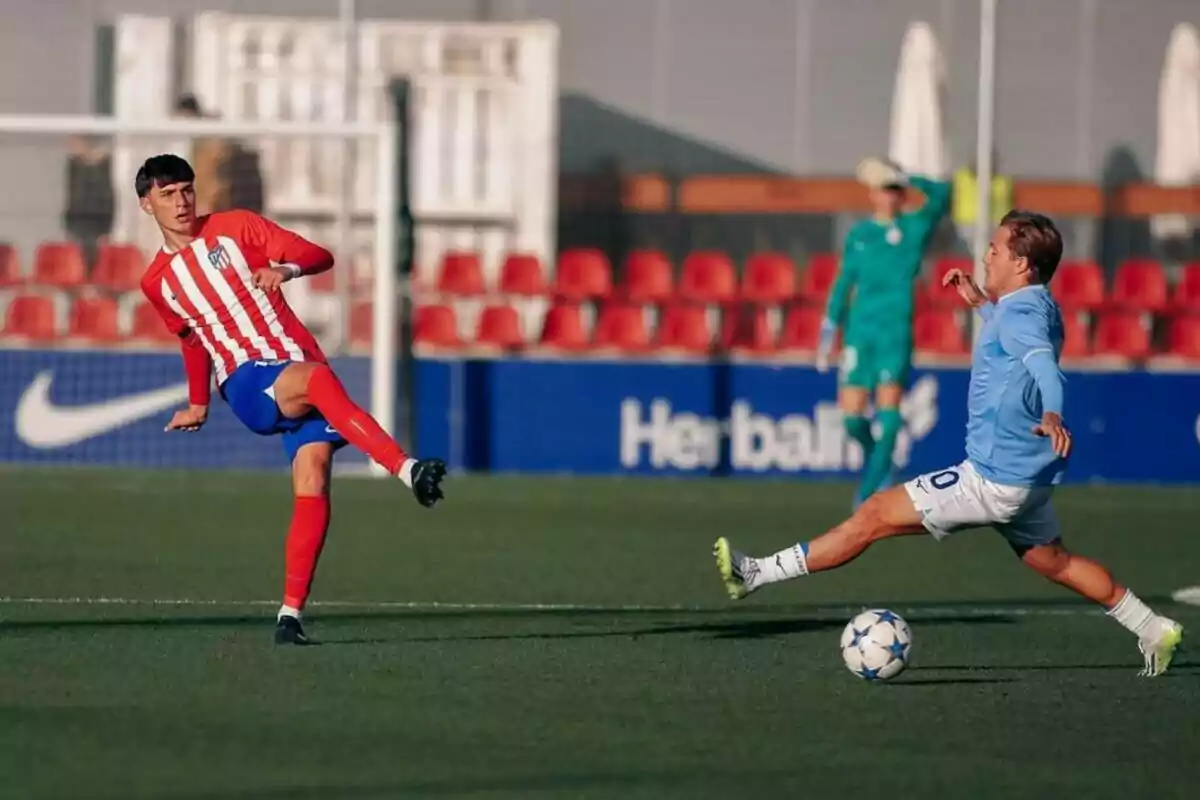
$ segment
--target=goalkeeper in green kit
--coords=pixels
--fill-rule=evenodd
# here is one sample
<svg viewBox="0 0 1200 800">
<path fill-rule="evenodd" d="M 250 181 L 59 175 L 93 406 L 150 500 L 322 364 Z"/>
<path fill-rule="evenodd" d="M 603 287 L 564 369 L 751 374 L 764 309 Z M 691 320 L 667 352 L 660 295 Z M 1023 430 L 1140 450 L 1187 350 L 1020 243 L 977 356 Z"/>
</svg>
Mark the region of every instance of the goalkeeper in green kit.
<svg viewBox="0 0 1200 800">
<path fill-rule="evenodd" d="M 818 371 L 826 371 L 839 327 L 843 330 L 838 398 L 846 433 L 863 447 L 864 470 L 855 501 L 856 507 L 891 479 L 893 450 L 903 423 L 899 406 L 910 371 L 913 342 L 914 283 L 921 271 L 923 255 L 931 235 L 949 206 L 950 184 L 905 174 L 897 165 L 869 157 L 859 164 L 856 177 L 869 188 L 874 215 L 855 224 L 846 237 L 839 273 L 830 294 L 822 326 L 817 361 Z M 909 186 L 922 191 L 926 201 L 914 212 L 902 211 Z M 877 438 L 866 412 L 872 391 L 874 395 Z"/>
</svg>

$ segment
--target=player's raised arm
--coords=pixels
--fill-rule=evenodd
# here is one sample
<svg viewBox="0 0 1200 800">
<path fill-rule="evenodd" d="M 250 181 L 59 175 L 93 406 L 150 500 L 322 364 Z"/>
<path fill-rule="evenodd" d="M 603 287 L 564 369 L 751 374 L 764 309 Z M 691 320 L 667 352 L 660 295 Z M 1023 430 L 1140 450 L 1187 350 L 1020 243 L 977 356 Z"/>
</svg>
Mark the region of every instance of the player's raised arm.
<svg viewBox="0 0 1200 800">
<path fill-rule="evenodd" d="M 331 252 L 266 218 L 253 212 L 237 212 L 242 216 L 243 234 L 248 244 L 259 247 L 277 267 L 255 273 L 255 284 L 265 291 L 276 291 L 284 281 L 304 276 L 319 274 L 331 268 L 335 260 Z"/>
<path fill-rule="evenodd" d="M 949 182 L 934 180 L 924 176 L 916 175 L 909 175 L 907 184 L 921 191 L 925 198 L 923 205 L 913 213 L 922 224 L 922 235 L 927 236 L 936 226 L 949 209 L 952 187 Z"/>
</svg>

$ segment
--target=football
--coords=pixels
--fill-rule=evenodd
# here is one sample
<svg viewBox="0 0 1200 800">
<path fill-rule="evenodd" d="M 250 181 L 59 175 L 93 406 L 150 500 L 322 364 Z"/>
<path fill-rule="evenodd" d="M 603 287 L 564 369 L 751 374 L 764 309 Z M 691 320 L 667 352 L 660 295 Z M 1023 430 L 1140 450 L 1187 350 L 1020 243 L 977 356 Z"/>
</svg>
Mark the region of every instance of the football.
<svg viewBox="0 0 1200 800">
<path fill-rule="evenodd" d="M 848 669 L 860 678 L 871 681 L 888 680 L 898 675 L 907 667 L 912 647 L 912 633 L 906 621 L 895 613 L 885 609 L 872 609 L 861 612 L 846 625 L 841 638 L 841 646 L 843 659 Z"/>
</svg>

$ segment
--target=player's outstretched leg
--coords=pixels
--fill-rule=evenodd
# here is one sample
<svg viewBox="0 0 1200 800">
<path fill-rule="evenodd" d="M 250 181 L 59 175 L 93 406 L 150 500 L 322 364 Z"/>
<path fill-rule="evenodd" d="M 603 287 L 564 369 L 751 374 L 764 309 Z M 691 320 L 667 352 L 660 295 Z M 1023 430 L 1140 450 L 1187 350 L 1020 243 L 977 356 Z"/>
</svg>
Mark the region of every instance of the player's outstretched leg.
<svg viewBox="0 0 1200 800">
<path fill-rule="evenodd" d="M 1103 606 L 1107 614 L 1138 637 L 1139 648 L 1144 658 L 1143 676 L 1152 677 L 1160 675 L 1166 671 L 1183 637 L 1183 628 L 1178 622 L 1156 613 L 1131 591 L 1117 582 L 1104 566 L 1088 558 L 1069 552 L 1059 540 L 1051 543 L 1032 547 L 1021 552 L 1022 561 L 1047 578 Z"/>
<path fill-rule="evenodd" d="M 921 516 L 903 486 L 897 486 L 871 496 L 848 520 L 813 540 L 796 544 L 769 557 L 755 558 L 736 551 L 726 537 L 719 538 L 713 546 L 719 574 L 731 599 L 740 599 L 765 585 L 839 567 L 858 557 L 874 542 L 890 537 L 925 532 Z"/>
<path fill-rule="evenodd" d="M 310 645 L 301 624 L 301 616 L 309 595 L 330 522 L 331 510 L 329 488 L 334 446 L 327 442 L 315 442 L 300 446 L 293 460 L 294 507 L 285 545 L 285 574 L 283 602 L 277 616 L 275 644 Z"/>
<path fill-rule="evenodd" d="M 327 364 L 296 362 L 283 369 L 274 385 L 276 403 L 284 415 L 290 418 L 301 418 L 315 408 L 341 436 L 411 488 L 417 500 L 424 506 L 432 506 L 444 498 L 441 484 L 446 474 L 445 464 L 439 459 L 416 459 L 409 457 L 395 440 L 387 434 L 373 417 L 352 400 L 332 369 Z"/>
</svg>

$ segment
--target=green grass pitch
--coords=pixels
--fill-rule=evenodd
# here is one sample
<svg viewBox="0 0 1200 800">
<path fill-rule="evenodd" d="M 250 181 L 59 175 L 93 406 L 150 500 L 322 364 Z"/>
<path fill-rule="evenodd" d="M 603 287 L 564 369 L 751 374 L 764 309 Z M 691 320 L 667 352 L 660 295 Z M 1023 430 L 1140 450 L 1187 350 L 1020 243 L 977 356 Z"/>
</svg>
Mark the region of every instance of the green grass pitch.
<svg viewBox="0 0 1200 800">
<path fill-rule="evenodd" d="M 919 537 L 884 543 L 842 571 L 771 587 L 739 604 L 726 602 L 710 556 L 711 542 L 723 533 L 751 552 L 771 552 L 839 521 L 849 505 L 850 487 L 782 482 L 465 478 L 447 484 L 448 504 L 426 512 L 395 483 L 342 478 L 335 487 L 333 524 L 308 617 L 319 647 L 278 649 L 271 645 L 272 620 L 282 581 L 282 543 L 290 509 L 288 481 L 282 475 L 7 470 L 0 480 L 0 798 L 216 799 L 450 797 L 694 798 L 715 797 L 1195 798 L 1200 795 L 1200 663 L 1185 650 L 1168 677 L 1139 680 L 1135 640 L 1113 622 L 1022 568 L 993 531 L 967 532 L 941 544 Z M 1105 487 L 1065 489 L 1056 501 L 1071 545 L 1103 560 L 1140 593 L 1200 637 L 1200 608 L 1170 602 L 1173 590 L 1200 583 L 1199 492 Z M 883 605 L 904 614 L 914 629 L 914 665 L 894 682 L 874 686 L 852 676 L 841 664 L 837 637 L 855 609 Z"/>
</svg>

